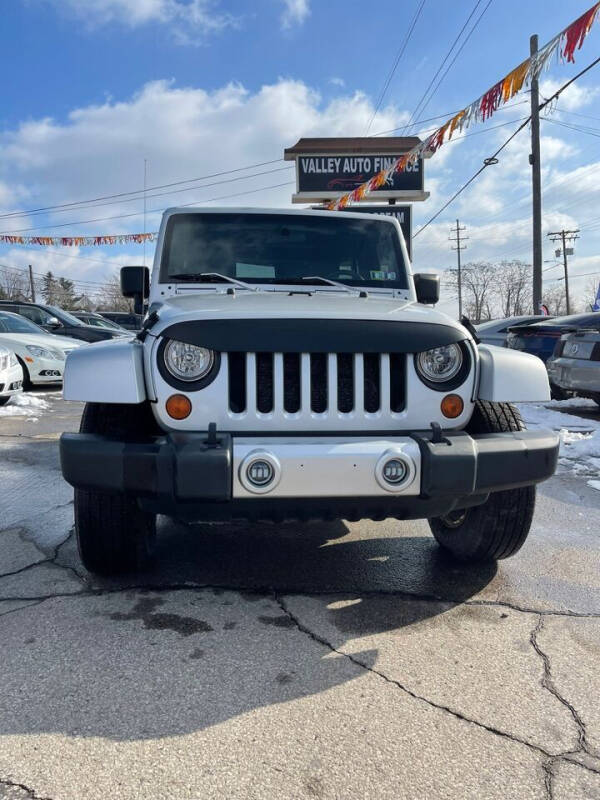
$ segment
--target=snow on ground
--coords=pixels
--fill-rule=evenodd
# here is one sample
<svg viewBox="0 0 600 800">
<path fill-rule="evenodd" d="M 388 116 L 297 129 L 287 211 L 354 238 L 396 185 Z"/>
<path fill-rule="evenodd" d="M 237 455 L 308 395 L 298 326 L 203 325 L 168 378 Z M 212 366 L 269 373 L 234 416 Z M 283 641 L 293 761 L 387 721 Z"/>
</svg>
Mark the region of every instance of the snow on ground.
<svg viewBox="0 0 600 800">
<path fill-rule="evenodd" d="M 593 401 L 582 398 L 574 398 L 562 401 L 552 401 L 543 404 L 523 403 L 517 405 L 528 428 L 549 428 L 558 432 L 561 440 L 559 455 L 559 472 L 569 472 L 579 475 L 591 475 L 596 476 L 600 474 L 600 420 L 577 416 L 578 411 L 598 412 L 598 406 Z M 600 481 L 589 481 L 588 484 L 593 488 L 600 489 Z"/>
<path fill-rule="evenodd" d="M 12 396 L 8 403 L 4 406 L 0 406 L 0 417 L 5 416 L 25 416 L 30 418 L 30 421 L 38 421 L 40 412 L 46 411 L 49 407 L 49 403 L 41 397 L 32 394 L 25 393 Z"/>
</svg>

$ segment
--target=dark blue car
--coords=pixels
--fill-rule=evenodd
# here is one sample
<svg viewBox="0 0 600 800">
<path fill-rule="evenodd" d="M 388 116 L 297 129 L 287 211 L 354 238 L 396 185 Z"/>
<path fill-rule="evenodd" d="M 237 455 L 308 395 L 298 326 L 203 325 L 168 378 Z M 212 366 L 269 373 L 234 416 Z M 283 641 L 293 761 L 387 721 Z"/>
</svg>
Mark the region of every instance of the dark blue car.
<svg viewBox="0 0 600 800">
<path fill-rule="evenodd" d="M 524 327 L 509 328 L 506 345 L 511 348 L 523 351 L 537 356 L 545 362 L 552 355 L 555 346 L 562 334 L 584 328 L 598 330 L 600 331 L 600 312 L 593 312 L 553 318 Z"/>
<path fill-rule="evenodd" d="M 592 313 L 578 314 L 554 318 L 524 327 L 509 328 L 506 343 L 507 347 L 523 351 L 537 356 L 545 362 L 550 358 L 558 341 L 563 334 L 585 328 L 600 331 L 600 312 L 592 312 Z M 566 396 L 563 390 L 551 383 L 552 398 L 561 399 Z"/>
</svg>

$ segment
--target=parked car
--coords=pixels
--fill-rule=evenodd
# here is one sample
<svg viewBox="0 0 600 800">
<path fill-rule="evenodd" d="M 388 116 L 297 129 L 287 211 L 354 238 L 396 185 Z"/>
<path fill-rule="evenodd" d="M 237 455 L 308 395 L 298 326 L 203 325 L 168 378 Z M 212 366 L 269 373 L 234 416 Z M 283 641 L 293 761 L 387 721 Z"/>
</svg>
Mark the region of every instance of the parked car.
<svg viewBox="0 0 600 800">
<path fill-rule="evenodd" d="M 104 329 L 115 330 L 122 334 L 126 333 L 125 329 L 116 323 L 104 317 L 100 314 L 96 312 L 82 311 L 71 312 L 73 316 L 74 316 L 85 324 Z"/>
<path fill-rule="evenodd" d="M 49 333 L 73 338 L 88 342 L 93 342 L 116 338 L 124 334 L 124 332 L 100 328 L 86 324 L 68 312 L 53 306 L 34 303 L 2 300 L 0 304 L 0 311 L 7 311 L 16 313 L 26 318 Z"/>
<path fill-rule="evenodd" d="M 8 347 L 15 354 L 22 369 L 23 387 L 27 388 L 32 384 L 42 384 L 62 382 L 67 355 L 81 345 L 81 341 L 48 333 L 27 319 L 17 314 L 0 310 L 0 346 Z"/>
<path fill-rule="evenodd" d="M 523 328 L 519 327 L 509 328 L 507 339 L 507 347 L 529 353 L 537 356 L 546 362 L 552 354 L 558 339 L 564 334 L 584 328 L 589 328 L 600 331 L 600 313 L 593 312 L 553 318 L 527 326 Z"/>
<path fill-rule="evenodd" d="M 550 399 L 547 373 L 540 360 L 526 354 L 476 343 L 468 329 L 430 306 L 439 300 L 439 276 L 411 273 L 406 245 L 397 219 L 371 214 L 289 210 L 171 209 L 164 214 L 152 281 L 145 266 L 121 269 L 121 290 L 140 310 L 147 298 L 151 304 L 143 335 L 78 349 L 67 360 L 64 399 L 86 402 L 80 432 L 62 434 L 60 447 L 63 476 L 74 487 L 75 527 L 80 556 L 87 569 L 104 575 L 144 567 L 153 555 L 157 513 L 190 520 L 374 519 L 427 519 L 438 544 L 464 562 L 504 558 L 516 553 L 528 536 L 535 500 L 535 485 L 554 473 L 560 439 L 553 431 L 525 430 L 513 401 L 542 401 Z"/>
<path fill-rule="evenodd" d="M 506 340 L 509 327 L 520 327 L 530 325 L 538 322 L 547 321 L 551 317 L 540 315 L 526 315 L 499 319 L 484 322 L 474 326 L 478 337 L 482 343 L 500 346 L 506 346 Z"/>
<path fill-rule="evenodd" d="M 554 352 L 547 362 L 547 368 L 550 381 L 567 392 L 590 398 L 600 405 L 600 332 L 592 330 L 583 330 L 563 335 L 556 344 Z"/>
<path fill-rule="evenodd" d="M 143 315 L 131 312 L 109 311 L 99 312 L 104 318 L 113 322 L 120 326 L 120 327 L 130 331 L 138 331 L 142 329 Z"/>
<path fill-rule="evenodd" d="M 9 401 L 12 396 L 22 392 L 23 372 L 16 355 L 11 351 L 0 345 L 0 406 L 4 405 Z"/>
</svg>

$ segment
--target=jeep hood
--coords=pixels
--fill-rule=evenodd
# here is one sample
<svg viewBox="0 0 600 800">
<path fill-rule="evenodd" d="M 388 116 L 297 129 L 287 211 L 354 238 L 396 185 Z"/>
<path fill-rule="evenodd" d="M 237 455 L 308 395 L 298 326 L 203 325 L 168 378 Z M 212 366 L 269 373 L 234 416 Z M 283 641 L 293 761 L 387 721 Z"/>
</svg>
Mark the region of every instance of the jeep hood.
<svg viewBox="0 0 600 800">
<path fill-rule="evenodd" d="M 344 293 L 320 292 L 299 294 L 283 292 L 195 294 L 170 298 L 158 309 L 159 321 L 151 327 L 150 333 L 223 351 L 288 352 L 415 352 L 471 338 L 465 329 L 446 315 L 414 302 L 390 297 L 372 296 L 364 298 Z"/>
<path fill-rule="evenodd" d="M 375 320 L 425 322 L 429 324 L 453 325 L 465 331 L 459 324 L 446 315 L 429 307 L 419 305 L 413 301 L 398 298 L 370 295 L 364 298 L 337 291 L 320 291 L 310 294 L 299 291 L 292 294 L 285 292 L 238 292 L 231 296 L 224 293 L 196 293 L 168 298 L 158 310 L 160 322 L 153 327 L 152 332 L 159 333 L 165 328 L 177 322 L 206 319 L 278 319 L 285 318 Z M 469 335 L 464 332 L 464 339 Z"/>
</svg>

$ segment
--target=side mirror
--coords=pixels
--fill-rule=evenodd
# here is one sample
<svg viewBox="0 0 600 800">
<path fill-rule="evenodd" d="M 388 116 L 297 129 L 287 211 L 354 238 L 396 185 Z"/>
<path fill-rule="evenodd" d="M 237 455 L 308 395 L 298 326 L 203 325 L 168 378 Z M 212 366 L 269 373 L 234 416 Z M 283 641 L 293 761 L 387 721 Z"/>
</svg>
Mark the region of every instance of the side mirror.
<svg viewBox="0 0 600 800">
<path fill-rule="evenodd" d="M 46 322 L 46 325 L 52 328 L 57 328 L 61 327 L 61 324 L 59 320 L 55 317 L 49 317 Z"/>
<path fill-rule="evenodd" d="M 414 283 L 416 292 L 417 302 L 424 304 L 435 304 L 439 301 L 440 291 L 440 279 L 438 274 L 418 273 L 413 276 Z"/>
<path fill-rule="evenodd" d="M 134 299 L 134 309 L 135 313 L 144 314 L 144 300 L 148 298 L 149 294 L 150 279 L 149 268 L 142 266 L 126 266 L 121 268 L 120 275 L 121 294 L 125 297 Z"/>
</svg>

